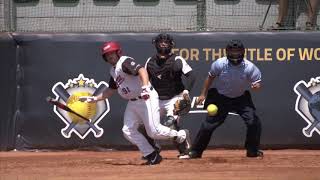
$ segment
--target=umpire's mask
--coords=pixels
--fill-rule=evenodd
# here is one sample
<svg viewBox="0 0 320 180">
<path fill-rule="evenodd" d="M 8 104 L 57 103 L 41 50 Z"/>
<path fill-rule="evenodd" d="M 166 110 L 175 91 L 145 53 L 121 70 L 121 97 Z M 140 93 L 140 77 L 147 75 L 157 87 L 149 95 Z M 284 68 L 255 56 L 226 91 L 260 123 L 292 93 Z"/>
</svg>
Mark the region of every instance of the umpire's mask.
<svg viewBox="0 0 320 180">
<path fill-rule="evenodd" d="M 231 64 L 235 65 L 239 65 L 243 60 L 245 52 L 245 49 L 241 41 L 239 40 L 231 40 L 228 44 L 226 48 L 227 58 Z"/>
<path fill-rule="evenodd" d="M 157 50 L 157 53 L 162 56 L 166 56 L 171 53 L 171 49 L 173 48 L 175 44 L 173 38 L 169 34 L 161 33 L 154 38 L 152 42 L 155 46 Z"/>
</svg>

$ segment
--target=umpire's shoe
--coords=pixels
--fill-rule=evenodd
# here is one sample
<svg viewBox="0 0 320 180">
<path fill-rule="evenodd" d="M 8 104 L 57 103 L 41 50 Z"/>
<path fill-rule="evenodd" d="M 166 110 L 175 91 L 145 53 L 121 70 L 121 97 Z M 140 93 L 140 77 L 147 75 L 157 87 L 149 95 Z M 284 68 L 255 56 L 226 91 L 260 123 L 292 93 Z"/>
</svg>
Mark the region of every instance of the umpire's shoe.
<svg viewBox="0 0 320 180">
<path fill-rule="evenodd" d="M 200 153 L 194 150 L 192 150 L 188 153 L 189 157 L 189 158 L 193 159 L 200 158 L 202 157 L 202 153 Z"/>
<path fill-rule="evenodd" d="M 254 157 L 263 158 L 263 152 L 260 150 L 255 151 L 251 151 L 247 150 L 246 156 L 252 158 L 250 157 L 256 158 Z"/>
<path fill-rule="evenodd" d="M 145 157 L 147 161 L 147 162 L 143 164 L 147 165 L 152 165 L 159 164 L 162 160 L 162 156 L 156 151 L 153 152 Z"/>
</svg>

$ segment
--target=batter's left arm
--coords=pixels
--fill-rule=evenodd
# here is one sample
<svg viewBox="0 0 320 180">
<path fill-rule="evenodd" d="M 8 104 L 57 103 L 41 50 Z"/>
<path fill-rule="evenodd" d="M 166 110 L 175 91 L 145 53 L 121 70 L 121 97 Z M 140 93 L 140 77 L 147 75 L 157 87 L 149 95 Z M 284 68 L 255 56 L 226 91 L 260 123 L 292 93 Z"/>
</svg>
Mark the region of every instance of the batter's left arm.
<svg viewBox="0 0 320 180">
<path fill-rule="evenodd" d="M 116 89 L 108 88 L 106 89 L 100 94 L 95 97 L 97 97 L 97 101 L 108 99 L 110 97 L 116 92 Z"/>
</svg>

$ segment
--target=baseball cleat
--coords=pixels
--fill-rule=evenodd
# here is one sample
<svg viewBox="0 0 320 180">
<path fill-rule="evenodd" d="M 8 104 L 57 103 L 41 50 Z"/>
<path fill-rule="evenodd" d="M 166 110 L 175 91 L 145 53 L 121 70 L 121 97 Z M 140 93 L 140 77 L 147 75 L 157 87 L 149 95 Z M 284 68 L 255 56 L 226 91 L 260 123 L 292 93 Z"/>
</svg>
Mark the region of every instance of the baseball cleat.
<svg viewBox="0 0 320 180">
<path fill-rule="evenodd" d="M 190 157 L 188 153 L 184 154 L 182 154 L 178 155 L 178 158 L 181 159 L 190 159 Z"/>
<path fill-rule="evenodd" d="M 192 150 L 188 153 L 189 157 L 189 158 L 193 159 L 200 158 L 202 157 L 202 153 L 197 152 L 197 151 Z"/>
<path fill-rule="evenodd" d="M 145 157 L 147 160 L 146 164 L 145 162 L 144 165 L 152 165 L 159 164 L 162 160 L 162 156 L 156 151 L 153 152 Z"/>
<path fill-rule="evenodd" d="M 256 150 L 258 151 L 247 151 L 247 152 L 246 156 L 249 157 L 258 157 L 263 158 L 263 152 L 260 150 Z"/>
<path fill-rule="evenodd" d="M 160 143 L 159 145 L 156 141 L 155 144 L 152 145 L 155 151 L 159 154 L 160 154 L 161 150 L 161 148 Z M 147 157 L 143 156 L 142 155 L 141 160 L 147 160 Z"/>
</svg>

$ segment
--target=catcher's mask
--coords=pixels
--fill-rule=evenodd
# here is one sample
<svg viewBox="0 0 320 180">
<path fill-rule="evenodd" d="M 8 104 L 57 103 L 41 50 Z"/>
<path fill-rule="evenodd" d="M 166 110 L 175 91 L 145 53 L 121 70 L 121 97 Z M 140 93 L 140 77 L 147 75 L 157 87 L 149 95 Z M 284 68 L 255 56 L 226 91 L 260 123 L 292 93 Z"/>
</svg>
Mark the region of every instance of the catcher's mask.
<svg viewBox="0 0 320 180">
<path fill-rule="evenodd" d="M 105 61 L 108 62 L 108 58 L 107 60 L 106 55 L 112 53 L 112 52 L 116 52 L 116 53 L 119 59 L 121 55 L 121 48 L 119 44 L 120 43 L 118 43 L 114 41 L 110 41 L 105 43 L 104 43 L 101 49 L 102 53 L 102 56 Z"/>
<path fill-rule="evenodd" d="M 226 49 L 227 58 L 231 64 L 235 65 L 239 65 L 243 60 L 245 52 L 245 50 L 244 46 L 240 40 L 232 40 L 227 44 Z"/>
<path fill-rule="evenodd" d="M 175 46 L 175 43 L 173 39 L 169 34 L 162 33 L 158 35 L 152 40 L 152 42 L 155 46 L 157 50 L 158 54 L 160 54 L 162 56 L 166 56 L 171 53 L 171 49 Z"/>
</svg>

